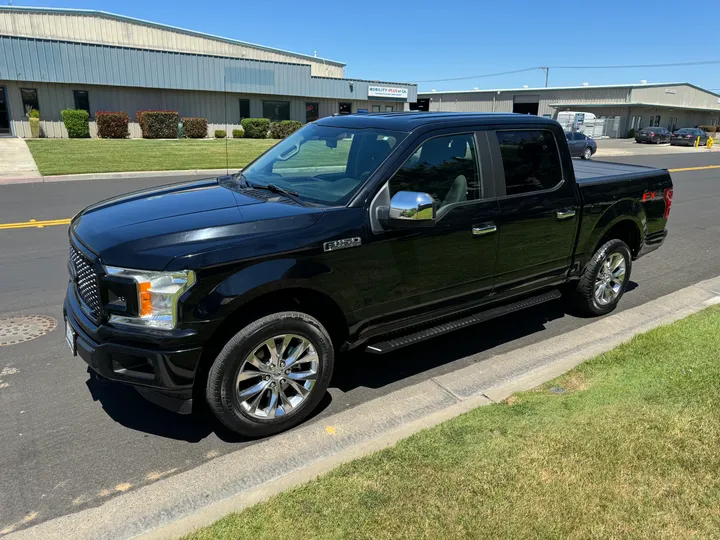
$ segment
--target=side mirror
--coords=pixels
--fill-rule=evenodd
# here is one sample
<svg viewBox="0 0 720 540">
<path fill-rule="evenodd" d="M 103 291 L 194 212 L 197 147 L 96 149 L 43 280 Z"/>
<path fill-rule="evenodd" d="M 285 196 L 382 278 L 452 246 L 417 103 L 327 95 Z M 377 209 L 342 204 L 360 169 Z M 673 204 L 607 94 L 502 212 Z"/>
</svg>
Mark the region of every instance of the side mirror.
<svg viewBox="0 0 720 540">
<path fill-rule="evenodd" d="M 390 203 L 389 217 L 391 221 L 408 224 L 415 223 L 432 223 L 436 217 L 436 204 L 434 199 L 427 193 L 404 191 L 400 191 L 393 196 Z"/>
</svg>

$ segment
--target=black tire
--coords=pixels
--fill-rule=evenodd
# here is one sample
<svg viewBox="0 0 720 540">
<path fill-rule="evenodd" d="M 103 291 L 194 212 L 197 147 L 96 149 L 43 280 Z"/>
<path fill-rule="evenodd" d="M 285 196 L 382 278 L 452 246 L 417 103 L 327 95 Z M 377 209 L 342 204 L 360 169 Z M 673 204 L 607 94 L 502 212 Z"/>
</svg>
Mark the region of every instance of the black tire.
<svg viewBox="0 0 720 540">
<path fill-rule="evenodd" d="M 574 296 L 575 307 L 584 315 L 597 316 L 606 314 L 614 310 L 627 288 L 630 278 L 632 267 L 632 258 L 630 250 L 626 243 L 617 239 L 611 239 L 602 245 L 596 252 L 584 269 L 580 279 L 577 283 Z M 623 257 L 625 265 L 625 271 L 618 294 L 610 302 L 603 304 L 599 303 L 595 296 L 595 284 L 602 270 L 605 260 L 617 253 Z"/>
<path fill-rule="evenodd" d="M 255 321 L 241 330 L 231 338 L 216 358 L 209 371 L 206 387 L 206 400 L 211 410 L 222 423 L 236 433 L 251 437 L 263 437 L 289 429 L 302 422 L 318 405 L 326 392 L 332 375 L 334 363 L 334 348 L 329 334 L 319 321 L 304 313 L 287 311 L 271 314 Z M 258 347 L 271 338 L 284 334 L 293 334 L 308 340 L 314 348 L 318 358 L 318 365 L 315 383 L 307 397 L 286 415 L 270 419 L 262 419 L 251 415 L 243 407 L 237 391 L 237 377 L 246 358 Z"/>
<path fill-rule="evenodd" d="M 581 155 L 581 159 L 586 160 L 587 160 L 591 159 L 592 155 L 592 150 L 590 147 L 586 147 Z"/>
</svg>

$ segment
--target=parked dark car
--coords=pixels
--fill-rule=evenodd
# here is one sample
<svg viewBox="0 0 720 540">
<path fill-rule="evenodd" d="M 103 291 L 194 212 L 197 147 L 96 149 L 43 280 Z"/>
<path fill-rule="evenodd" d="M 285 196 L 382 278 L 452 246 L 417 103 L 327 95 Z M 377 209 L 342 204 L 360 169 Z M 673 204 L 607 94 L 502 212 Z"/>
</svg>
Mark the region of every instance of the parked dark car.
<svg viewBox="0 0 720 540">
<path fill-rule="evenodd" d="M 694 145 L 698 137 L 700 137 L 700 145 L 702 146 L 706 145 L 709 136 L 704 130 L 697 128 L 683 128 L 674 132 L 671 139 L 671 145 L 685 145 L 690 146 Z"/>
<path fill-rule="evenodd" d="M 672 133 L 668 129 L 661 127 L 647 127 L 641 129 L 636 132 L 635 139 L 636 143 L 653 143 L 657 144 L 671 142 Z"/>
<path fill-rule="evenodd" d="M 69 228 L 70 276 L 64 307 L 66 339 L 73 355 L 79 355 L 99 376 L 135 386 L 149 400 L 180 413 L 190 412 L 194 400 L 202 400 L 227 427 L 245 436 L 265 436 L 300 424 L 318 405 L 328 389 L 338 353 L 361 347 L 368 353 L 381 354 L 496 317 L 560 298 L 564 290 L 577 310 L 595 316 L 613 311 L 629 285 L 633 261 L 664 243 L 673 190 L 669 171 L 631 165 L 573 161 L 559 123 L 526 114 L 407 113 L 330 116 L 309 124 L 282 141 L 235 175 L 176 184 L 125 195 L 88 207 L 73 218 Z"/>
<path fill-rule="evenodd" d="M 570 153 L 572 157 L 580 157 L 583 159 L 587 160 L 591 158 L 597 150 L 597 144 L 593 139 L 580 132 L 565 132 L 565 136 L 567 141 Z"/>
</svg>

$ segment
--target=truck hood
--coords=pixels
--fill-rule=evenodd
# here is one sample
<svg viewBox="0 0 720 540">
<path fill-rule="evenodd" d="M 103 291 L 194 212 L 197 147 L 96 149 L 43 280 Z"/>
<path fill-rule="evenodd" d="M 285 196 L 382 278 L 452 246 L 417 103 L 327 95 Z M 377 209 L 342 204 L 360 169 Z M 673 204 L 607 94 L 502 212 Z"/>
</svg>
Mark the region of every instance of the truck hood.
<svg viewBox="0 0 720 540">
<path fill-rule="evenodd" d="M 80 212 L 71 222 L 70 229 L 74 238 L 100 257 L 102 263 L 107 265 L 149 270 L 163 270 L 177 260 L 176 266 L 190 269 L 215 263 L 219 264 L 231 257 L 237 260 L 257 254 L 241 249 L 239 242 L 254 241 L 284 231 L 297 231 L 314 225 L 323 215 L 323 209 L 290 204 L 284 197 L 263 191 L 238 189 L 230 177 L 220 177 L 165 186 L 124 195 L 95 204 Z M 267 246 L 273 243 L 266 241 L 262 244 Z M 234 253 L 227 253 L 231 245 Z M 259 197 L 247 195 L 251 192 Z"/>
</svg>

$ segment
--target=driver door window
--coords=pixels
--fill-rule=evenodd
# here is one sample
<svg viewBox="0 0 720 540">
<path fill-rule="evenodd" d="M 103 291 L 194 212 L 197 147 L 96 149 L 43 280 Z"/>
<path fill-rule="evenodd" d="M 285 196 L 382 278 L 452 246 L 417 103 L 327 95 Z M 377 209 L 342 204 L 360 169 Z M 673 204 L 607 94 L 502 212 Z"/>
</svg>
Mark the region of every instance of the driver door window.
<svg viewBox="0 0 720 540">
<path fill-rule="evenodd" d="M 481 191 L 475 156 L 476 151 L 473 134 L 457 134 L 433 138 L 425 141 L 395 174 L 389 184 L 391 197 L 400 191 L 409 191 L 426 193 L 432 196 L 437 202 L 438 211 L 450 204 L 481 199 Z"/>
</svg>

